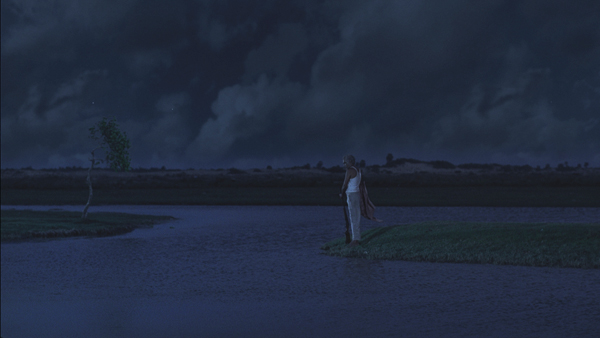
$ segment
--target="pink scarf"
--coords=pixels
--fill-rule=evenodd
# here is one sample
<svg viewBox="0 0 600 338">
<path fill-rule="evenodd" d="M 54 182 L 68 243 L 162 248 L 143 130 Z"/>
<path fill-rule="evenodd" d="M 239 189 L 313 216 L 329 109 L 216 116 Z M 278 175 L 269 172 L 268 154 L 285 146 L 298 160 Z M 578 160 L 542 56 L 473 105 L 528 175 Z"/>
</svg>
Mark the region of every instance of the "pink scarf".
<svg viewBox="0 0 600 338">
<path fill-rule="evenodd" d="M 361 215 L 366 218 L 378 222 L 384 222 L 378 219 L 374 216 L 375 207 L 371 200 L 369 199 L 367 189 L 363 180 L 359 186 L 361 199 L 360 202 Z"/>
</svg>

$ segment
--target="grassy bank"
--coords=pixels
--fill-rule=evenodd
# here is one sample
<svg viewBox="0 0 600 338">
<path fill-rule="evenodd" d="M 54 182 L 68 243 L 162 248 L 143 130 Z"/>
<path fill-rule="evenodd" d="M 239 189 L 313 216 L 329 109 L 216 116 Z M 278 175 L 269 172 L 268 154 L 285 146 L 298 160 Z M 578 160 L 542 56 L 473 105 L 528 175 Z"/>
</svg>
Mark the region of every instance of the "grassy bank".
<svg viewBox="0 0 600 338">
<path fill-rule="evenodd" d="M 140 227 L 148 227 L 158 223 L 174 219 L 169 216 L 162 216 L 140 215 L 121 213 L 108 213 L 100 212 L 89 213 L 87 220 L 81 220 L 81 212 L 53 211 L 9 210 L 1 210 L 1 241 L 20 240 L 35 238 L 69 237 L 74 236 L 106 236 L 126 233 Z"/>
<path fill-rule="evenodd" d="M 322 245 L 325 254 L 333 256 L 396 260 L 439 262 L 474 263 L 509 265 L 563 267 L 586 268 L 600 268 L 600 223 L 586 224 L 576 223 L 488 223 L 429 222 L 378 228 L 365 232 L 362 236 L 361 245 L 353 248 L 347 247 L 343 237 Z"/>
<path fill-rule="evenodd" d="M 517 207 L 600 207 L 600 191 L 598 187 L 479 187 L 369 187 L 369 196 L 376 206 L 494 206 Z M 339 187 L 329 186 L 315 187 L 216 187 L 192 188 L 104 189 L 94 189 L 93 205 L 146 205 L 150 204 L 163 205 L 341 205 L 338 197 Z M 49 189 L 43 190 L 2 188 L 1 193 L 2 205 L 83 205 L 87 199 L 88 193 L 87 189 Z"/>
</svg>

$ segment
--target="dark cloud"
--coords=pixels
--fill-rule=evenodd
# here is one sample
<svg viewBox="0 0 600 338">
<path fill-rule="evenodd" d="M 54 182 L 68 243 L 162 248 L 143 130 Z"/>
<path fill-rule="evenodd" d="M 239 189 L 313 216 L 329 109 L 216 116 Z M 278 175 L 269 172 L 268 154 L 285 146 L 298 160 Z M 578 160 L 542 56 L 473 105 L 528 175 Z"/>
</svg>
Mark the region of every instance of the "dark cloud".
<svg viewBox="0 0 600 338">
<path fill-rule="evenodd" d="M 133 166 L 204 167 L 295 165 L 324 160 L 326 165 L 337 164 L 342 154 L 351 153 L 372 163 L 381 163 L 387 153 L 427 160 L 443 159 L 455 162 L 492 162 L 542 164 L 568 161 L 600 165 L 600 5 L 595 1 L 391 1 L 122 1 L 117 2 L 64 0 L 60 1 L 2 1 L 2 167 L 85 165 L 91 145 L 86 130 L 103 116 L 116 117 L 131 138 Z"/>
</svg>

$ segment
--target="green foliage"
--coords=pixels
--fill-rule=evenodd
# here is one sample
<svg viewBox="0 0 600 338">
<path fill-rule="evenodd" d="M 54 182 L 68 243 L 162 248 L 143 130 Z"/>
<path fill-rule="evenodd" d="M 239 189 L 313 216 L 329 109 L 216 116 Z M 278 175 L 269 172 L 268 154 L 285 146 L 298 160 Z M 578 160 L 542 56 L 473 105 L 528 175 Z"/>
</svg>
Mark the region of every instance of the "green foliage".
<svg viewBox="0 0 600 338">
<path fill-rule="evenodd" d="M 119 129 L 115 119 L 108 121 L 107 118 L 104 118 L 94 126 L 88 129 L 90 130 L 90 138 L 100 143 L 100 148 L 104 150 L 106 156 L 104 160 L 110 168 L 116 171 L 128 171 L 130 168 L 130 159 L 128 150 L 130 147 L 130 143 L 125 132 L 121 132 Z"/>
</svg>

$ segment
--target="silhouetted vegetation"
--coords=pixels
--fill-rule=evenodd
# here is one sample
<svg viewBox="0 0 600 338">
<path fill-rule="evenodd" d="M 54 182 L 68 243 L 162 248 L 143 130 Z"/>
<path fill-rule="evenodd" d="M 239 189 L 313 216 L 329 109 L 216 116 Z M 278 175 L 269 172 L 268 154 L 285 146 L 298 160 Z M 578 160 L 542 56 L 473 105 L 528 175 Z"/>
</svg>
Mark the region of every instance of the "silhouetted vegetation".
<svg viewBox="0 0 600 338">
<path fill-rule="evenodd" d="M 538 170 L 528 165 L 519 166 L 490 164 L 465 164 L 454 166 L 443 161 L 419 162 L 423 167 L 417 167 L 411 172 L 396 171 L 396 167 L 383 167 L 379 165 L 366 166 L 363 170 L 364 176 L 369 178 L 369 186 L 392 187 L 475 186 L 600 186 L 600 170 L 592 168 L 583 168 L 558 166 L 559 170 Z M 288 168 L 260 170 L 241 170 L 236 168 L 204 170 L 179 170 L 175 169 L 163 170 L 154 168 L 146 169 L 138 168 L 126 173 L 115 173 L 108 169 L 95 169 L 94 187 L 105 189 L 110 188 L 133 189 L 156 188 L 194 188 L 228 186 L 267 186 L 290 187 L 313 186 L 336 186 L 341 183 L 345 169 L 339 165 L 312 169 L 307 165 Z M 85 169 L 60 168 L 42 170 L 2 169 L 2 189 L 80 189 L 86 173 Z"/>
<path fill-rule="evenodd" d="M 343 173 L 347 170 L 346 169 L 341 167 L 342 166 L 337 165 L 337 166 L 330 167 L 329 169 L 325 169 L 325 171 L 332 173 Z"/>
<path fill-rule="evenodd" d="M 453 169 L 457 167 L 453 164 L 449 162 L 445 161 L 432 161 L 430 162 L 429 162 L 434 169 Z"/>
<path fill-rule="evenodd" d="M 561 164 L 563 163 L 557 165 L 556 171 L 561 172 L 572 172 L 577 170 L 578 168 L 568 166 L 568 162 L 565 162 L 565 164 Z"/>
<path fill-rule="evenodd" d="M 493 170 L 495 167 L 500 165 L 492 164 L 481 164 L 469 163 L 467 164 L 461 164 L 457 166 L 458 168 L 468 170 Z"/>
<path fill-rule="evenodd" d="M 377 192 L 373 198 L 382 197 L 376 204 L 381 205 L 480 205 L 545 206 L 600 206 L 600 168 L 568 167 L 563 162 L 555 169 L 547 166 L 543 169 L 526 165 L 475 164 L 469 163 L 456 166 L 446 161 L 434 161 L 430 162 L 402 158 L 396 159 L 392 158 L 388 165 L 370 165 L 363 168 L 363 177 L 366 181 L 370 192 Z M 335 197 L 342 183 L 345 168 L 339 165 L 327 167 L 311 168 L 309 164 L 287 168 L 274 169 L 269 165 L 266 170 L 254 169 L 242 170 L 237 168 L 200 170 L 186 170 L 159 168 L 138 168 L 126 173 L 116 173 L 107 169 L 97 169 L 93 184 L 99 193 L 93 198 L 103 204 L 112 204 L 105 196 L 111 196 L 116 204 L 262 204 L 327 204 L 334 205 L 339 202 Z M 77 200 L 64 196 L 68 191 L 82 201 L 85 196 L 82 185 L 86 172 L 84 168 L 69 167 L 65 168 L 38 170 L 28 169 L 2 169 L 2 204 L 78 204 Z M 332 190 L 331 197 L 320 198 L 318 194 L 328 194 Z M 265 196 L 259 191 L 269 191 L 274 197 Z M 299 196 L 300 190 L 307 196 Z M 227 195 L 220 196 L 227 190 Z"/>
<path fill-rule="evenodd" d="M 235 168 L 230 168 L 229 170 L 228 168 L 228 173 L 231 174 L 237 175 L 241 174 L 245 174 L 246 172 L 242 170 Z"/>
<path fill-rule="evenodd" d="M 386 162 L 386 164 L 382 167 L 396 167 L 404 165 L 406 163 L 418 164 L 421 163 L 428 163 L 426 162 L 414 159 L 406 158 L 398 158 L 400 159 L 391 160 Z"/>
<path fill-rule="evenodd" d="M 300 170 L 298 169 L 310 170 L 311 168 L 310 164 L 308 163 L 302 166 L 295 166 L 288 168 L 284 168 L 284 170 Z"/>
<path fill-rule="evenodd" d="M 385 166 L 391 166 L 392 164 L 393 158 L 394 158 L 392 154 L 390 152 L 386 157 L 386 162 Z"/>
<path fill-rule="evenodd" d="M 180 171 L 180 169 L 168 169 L 164 166 L 163 166 L 160 168 L 153 167 L 149 168 L 141 168 L 143 167 L 133 168 L 129 170 L 132 172 L 144 173 L 149 172 L 157 172 L 176 171 Z"/>
</svg>

